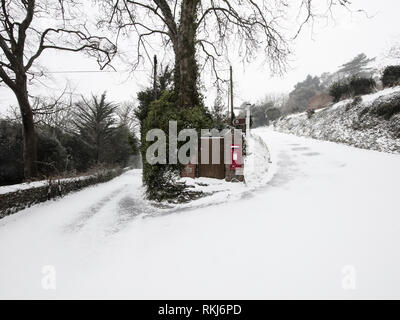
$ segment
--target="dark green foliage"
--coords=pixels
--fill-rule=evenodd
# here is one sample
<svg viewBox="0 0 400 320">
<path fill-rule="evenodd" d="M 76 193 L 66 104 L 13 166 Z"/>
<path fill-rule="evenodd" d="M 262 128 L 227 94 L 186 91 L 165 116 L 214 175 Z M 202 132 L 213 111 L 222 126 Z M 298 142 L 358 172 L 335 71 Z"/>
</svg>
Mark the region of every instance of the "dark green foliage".
<svg viewBox="0 0 400 320">
<path fill-rule="evenodd" d="M 161 98 L 162 93 L 167 90 L 170 89 L 173 83 L 173 74 L 167 65 L 166 69 L 165 67 L 158 76 L 156 84 L 156 88 L 148 88 L 144 90 L 139 92 L 137 96 L 139 103 L 139 105 L 135 111 L 135 116 L 139 122 L 142 137 L 144 132 L 143 129 L 145 120 L 148 114 L 150 108 L 150 104 L 154 101 Z"/>
<path fill-rule="evenodd" d="M 378 99 L 372 105 L 370 109 L 370 113 L 374 114 L 387 120 L 391 119 L 393 116 L 400 113 L 400 98 L 398 94 L 397 96 L 395 96 L 391 99 L 382 101 Z"/>
<path fill-rule="evenodd" d="M 278 119 L 282 114 L 281 107 L 283 103 L 276 99 L 268 97 L 265 101 L 259 104 L 253 105 L 251 108 L 251 119 L 250 126 L 253 128 L 269 125 L 269 122 Z M 245 118 L 245 111 L 242 111 L 240 115 Z"/>
<path fill-rule="evenodd" d="M 14 184 L 22 181 L 24 173 L 23 172 L 23 155 L 22 157 L 23 150 L 22 129 L 21 125 L 15 122 L 0 120 L 0 185 L 9 184 Z"/>
<path fill-rule="evenodd" d="M 329 90 L 329 94 L 332 96 L 335 103 L 338 102 L 344 98 L 347 98 L 350 94 L 351 90 L 348 82 L 344 80 L 336 82 L 335 82 L 330 86 Z"/>
<path fill-rule="evenodd" d="M 126 166 L 131 156 L 138 152 L 139 143 L 134 133 L 122 122 L 117 122 L 113 106 L 105 102 L 105 96 L 99 99 L 95 96 L 90 103 L 79 103 L 74 113 L 75 132 L 68 132 L 44 122 L 37 126 L 36 135 L 38 150 L 38 158 L 37 162 L 39 174 L 38 178 L 43 179 L 53 176 L 60 176 L 67 174 L 83 173 L 100 164 L 109 167 Z M 5 120 L 0 120 L 0 185 L 19 183 L 23 181 L 23 161 L 22 155 L 23 145 L 21 124 L 17 121 Z M 73 127 L 71 122 L 63 127 Z"/>
<path fill-rule="evenodd" d="M 173 87 L 173 76 L 171 71 L 166 68 L 161 73 L 158 78 L 156 91 L 152 88 L 148 88 L 138 93 L 139 106 L 135 112 L 135 115 L 139 122 L 141 135 L 141 144 L 140 148 L 142 156 L 143 166 L 143 181 L 146 187 L 147 195 L 149 199 L 158 200 L 176 199 L 184 193 L 185 186 L 176 182 L 179 173 L 180 165 L 151 165 L 146 162 L 146 150 L 152 143 L 146 142 L 146 135 L 149 130 L 154 129 L 161 129 L 166 133 L 168 142 L 169 121 L 178 120 L 178 131 L 185 128 L 194 128 L 198 130 L 208 128 L 216 128 L 220 129 L 225 126 L 224 106 L 219 101 L 215 106 L 211 113 L 201 104 L 198 106 L 187 108 L 178 107 L 178 98 L 176 92 L 170 89 Z M 193 94 L 198 95 L 194 100 L 201 101 L 202 97 L 198 93 L 197 88 Z M 193 67 L 198 68 L 195 64 Z"/>
<path fill-rule="evenodd" d="M 280 118 L 281 116 L 281 110 L 279 108 L 272 106 L 273 107 L 268 107 L 266 111 L 267 119 L 269 121 L 274 121 Z"/>
<path fill-rule="evenodd" d="M 160 129 L 164 131 L 167 137 L 168 144 L 169 121 L 177 121 L 178 125 L 178 132 L 183 129 L 188 128 L 193 128 L 199 131 L 203 129 L 212 127 L 212 118 L 204 106 L 196 106 L 189 109 L 177 107 L 176 98 L 174 91 L 167 91 L 162 94 L 160 99 L 151 103 L 148 114 L 143 124 L 143 132 L 147 132 L 152 129 Z M 142 138 L 143 177 L 146 188 L 146 192 L 149 199 L 160 201 L 170 199 L 175 199 L 177 195 L 181 194 L 185 186 L 176 183 L 175 179 L 179 173 L 180 165 L 175 165 L 169 164 L 165 165 L 161 164 L 151 165 L 146 161 L 146 149 L 154 142 L 147 142 L 144 135 Z M 168 147 L 167 149 L 167 160 L 168 158 Z"/>
<path fill-rule="evenodd" d="M 44 177 L 49 176 L 53 174 L 58 174 L 64 172 L 66 164 L 67 158 L 67 152 L 65 148 L 61 144 L 57 137 L 44 130 L 38 128 L 37 133 L 38 157 L 38 168 L 39 176 Z"/>
<path fill-rule="evenodd" d="M 126 126 L 119 126 L 114 129 L 112 134 L 107 142 L 104 147 L 104 154 L 102 162 L 113 166 L 119 166 L 123 167 L 126 166 L 131 155 L 137 153 L 138 149 L 137 141 L 136 137 L 132 134 Z"/>
<path fill-rule="evenodd" d="M 211 113 L 213 124 L 213 128 L 220 130 L 224 129 L 227 126 L 228 118 L 227 112 L 225 106 L 222 101 L 222 99 L 220 95 L 219 94 L 214 103 L 214 105 L 211 111 Z"/>
<path fill-rule="evenodd" d="M 155 99 L 155 94 L 153 89 L 149 88 L 143 91 L 139 92 L 137 96 L 139 103 L 138 107 L 135 111 L 135 115 L 139 122 L 141 129 L 143 129 L 143 124 L 147 116 L 149 111 L 150 105 Z M 160 97 L 158 93 L 157 94 L 157 99 L 161 98 Z"/>
<path fill-rule="evenodd" d="M 90 149 L 88 149 L 86 145 L 80 137 L 79 135 L 75 134 L 62 134 L 60 138 L 61 142 L 66 149 L 68 154 L 68 160 L 66 163 L 66 171 L 76 170 L 78 172 L 84 172 L 90 169 L 95 163 L 95 159 L 93 158 L 93 154 Z"/>
<path fill-rule="evenodd" d="M 89 102 L 84 99 L 76 104 L 75 114 L 76 118 L 74 122 L 78 132 L 81 143 L 87 151 L 80 154 L 86 157 L 85 153 L 89 152 L 91 165 L 96 165 L 101 163 L 113 166 L 117 165 L 122 166 L 126 165 L 131 155 L 137 152 L 138 144 L 133 132 L 131 132 L 125 123 L 117 123 L 116 118 L 116 110 L 118 107 L 106 100 L 105 92 L 100 98 L 93 96 Z"/>
<path fill-rule="evenodd" d="M 396 65 L 394 66 L 390 66 L 386 67 L 383 73 L 382 80 L 381 78 L 384 87 L 393 87 L 399 85 L 400 85 L 400 65 Z"/>
<path fill-rule="evenodd" d="M 115 112 L 116 106 L 106 101 L 106 94 L 104 93 L 99 98 L 93 95 L 91 101 L 87 101 L 83 96 L 81 101 L 76 104 L 75 117 L 74 123 L 79 133 L 81 140 L 85 143 L 87 148 L 92 152 L 92 156 L 96 163 L 103 162 L 106 156 L 106 144 L 110 143 L 115 130 Z"/>
<path fill-rule="evenodd" d="M 140 144 L 139 140 L 133 132 L 130 132 L 128 129 L 127 135 L 128 133 L 127 140 L 127 141 L 130 147 L 130 151 L 132 155 L 136 155 L 139 153 L 140 149 Z"/>
<path fill-rule="evenodd" d="M 281 111 L 283 115 L 299 112 L 303 112 L 307 109 L 310 99 L 315 96 L 325 93 L 329 93 L 333 98 L 335 103 L 351 96 L 352 92 L 351 88 L 349 86 L 349 79 L 356 76 L 363 78 L 368 78 L 372 77 L 376 70 L 370 67 L 371 62 L 375 61 L 375 58 L 368 58 L 364 53 L 358 55 L 350 61 L 342 65 L 339 70 L 333 73 L 324 73 L 319 77 L 313 77 L 310 75 L 303 81 L 296 84 L 295 89 L 290 93 L 288 101 Z M 365 86 L 358 87 L 356 84 L 356 92 L 364 92 Z"/>
<path fill-rule="evenodd" d="M 167 90 L 171 89 L 173 82 L 173 74 L 172 69 L 171 71 L 168 66 L 162 69 L 157 78 L 156 84 L 156 88 L 148 88 L 138 93 L 139 107 L 135 110 L 135 114 L 141 125 L 142 125 L 147 116 L 151 102 L 160 99 L 162 94 Z"/>
<path fill-rule="evenodd" d="M 23 161 L 22 152 L 23 148 L 22 129 L 20 123 L 0 120 L 0 185 L 20 183 L 23 179 Z M 38 163 L 39 177 L 45 177 L 52 174 L 57 174 L 64 170 L 65 162 L 67 158 L 67 152 L 58 139 L 54 136 L 42 129 L 38 128 L 36 135 L 36 138 L 38 142 Z"/>
<path fill-rule="evenodd" d="M 343 80 L 333 83 L 329 89 L 329 94 L 332 96 L 335 103 L 352 96 L 355 97 L 362 95 L 369 94 L 373 92 L 376 88 L 376 84 L 375 80 L 371 78 L 366 78 L 354 77 L 349 80 Z"/>
<path fill-rule="evenodd" d="M 171 88 L 173 81 L 174 72 L 170 69 L 168 65 L 166 67 L 162 69 L 158 76 L 156 86 L 156 90 L 158 97 L 159 98 L 164 91 Z"/>
<path fill-rule="evenodd" d="M 268 120 L 266 114 L 267 107 L 268 108 L 272 107 L 272 103 L 267 103 L 265 104 L 257 105 L 252 107 L 251 110 L 252 120 L 252 124 L 251 126 L 255 128 L 268 125 Z"/>
<path fill-rule="evenodd" d="M 302 112 L 306 110 L 310 99 L 324 90 L 321 86 L 319 77 L 313 77 L 309 74 L 304 81 L 297 83 L 293 91 L 289 95 L 289 99 L 286 104 L 284 108 L 284 113 L 287 114 L 298 112 Z"/>
<path fill-rule="evenodd" d="M 349 81 L 349 86 L 352 96 L 358 96 L 372 93 L 376 88 L 376 83 L 374 79 L 370 78 L 364 78 L 354 77 Z"/>
</svg>

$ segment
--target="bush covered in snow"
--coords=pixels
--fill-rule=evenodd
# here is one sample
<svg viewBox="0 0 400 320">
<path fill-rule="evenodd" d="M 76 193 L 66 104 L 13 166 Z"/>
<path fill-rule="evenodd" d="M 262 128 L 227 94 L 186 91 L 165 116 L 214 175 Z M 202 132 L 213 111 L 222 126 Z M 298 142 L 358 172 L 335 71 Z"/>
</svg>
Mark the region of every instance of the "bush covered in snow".
<svg viewBox="0 0 400 320">
<path fill-rule="evenodd" d="M 347 81 L 337 81 L 331 85 L 329 89 L 329 93 L 333 98 L 334 102 L 339 102 L 342 98 L 343 97 L 348 97 L 350 94 L 350 89 L 349 85 Z"/>
<path fill-rule="evenodd" d="M 372 93 L 376 87 L 376 83 L 374 79 L 370 78 L 354 77 L 350 80 L 349 85 L 352 96 L 356 96 L 368 94 Z"/>
<path fill-rule="evenodd" d="M 344 99 L 346 99 L 352 96 L 353 97 L 369 94 L 373 92 L 376 89 L 377 85 L 375 80 L 371 78 L 359 77 L 355 76 L 349 79 L 344 79 L 333 83 L 329 89 L 329 93 L 333 98 L 334 102 L 338 102 Z"/>
<path fill-rule="evenodd" d="M 396 87 L 381 91 L 376 93 L 342 101 L 330 107 L 321 110 L 314 113 L 312 117 L 308 117 L 306 113 L 288 116 L 279 120 L 274 122 L 274 126 L 278 131 L 330 141 L 342 143 L 366 149 L 395 153 L 400 153 L 400 87 Z"/>
<path fill-rule="evenodd" d="M 392 87 L 400 85 L 400 65 L 395 65 L 397 66 L 390 66 L 386 67 L 383 73 L 382 80 L 381 78 L 384 87 Z"/>
</svg>

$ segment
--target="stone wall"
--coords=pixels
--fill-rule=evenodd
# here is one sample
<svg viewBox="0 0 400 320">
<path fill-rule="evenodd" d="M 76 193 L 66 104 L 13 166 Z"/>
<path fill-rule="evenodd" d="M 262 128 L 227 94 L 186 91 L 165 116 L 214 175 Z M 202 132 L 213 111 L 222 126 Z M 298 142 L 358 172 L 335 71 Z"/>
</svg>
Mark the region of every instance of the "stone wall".
<svg viewBox="0 0 400 320">
<path fill-rule="evenodd" d="M 114 170 L 109 170 L 100 172 L 94 175 L 80 178 L 64 179 L 60 180 L 48 181 L 45 185 L 16 191 L 3 194 L 0 194 L 0 219 L 38 203 L 44 202 L 48 200 L 63 196 L 71 192 L 80 190 L 84 188 L 92 185 L 109 181 L 123 173 L 119 168 Z"/>
</svg>

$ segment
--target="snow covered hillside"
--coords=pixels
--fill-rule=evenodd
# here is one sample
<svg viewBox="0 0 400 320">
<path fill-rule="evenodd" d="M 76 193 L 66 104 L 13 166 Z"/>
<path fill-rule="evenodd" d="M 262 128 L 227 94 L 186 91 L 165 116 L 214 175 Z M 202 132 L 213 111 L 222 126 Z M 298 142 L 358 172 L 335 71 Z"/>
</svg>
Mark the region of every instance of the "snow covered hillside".
<svg viewBox="0 0 400 320">
<path fill-rule="evenodd" d="M 230 196 L 230 192 L 221 193 L 216 205 L 212 202 L 165 210 L 156 209 L 142 198 L 140 170 L 130 171 L 111 181 L 67 196 L 59 200 L 40 204 L 0 220 L 0 298 L 7 298 L 222 298 L 226 299 L 269 298 L 400 298 L 400 218 L 397 197 L 400 186 L 400 155 L 372 151 L 279 133 L 264 128 L 254 132 L 268 145 L 275 174 L 265 180 L 265 172 L 256 161 L 251 173 L 260 183 L 257 187 L 233 185 L 246 191 L 239 196 Z"/>
<path fill-rule="evenodd" d="M 306 113 L 291 115 L 276 121 L 273 125 L 276 130 L 283 132 L 324 140 L 343 143 L 361 148 L 394 153 L 400 153 L 400 87 L 396 87 L 388 89 L 369 95 L 362 96 L 359 100 L 349 99 L 338 103 L 330 107 L 318 111 L 309 119 Z"/>
</svg>

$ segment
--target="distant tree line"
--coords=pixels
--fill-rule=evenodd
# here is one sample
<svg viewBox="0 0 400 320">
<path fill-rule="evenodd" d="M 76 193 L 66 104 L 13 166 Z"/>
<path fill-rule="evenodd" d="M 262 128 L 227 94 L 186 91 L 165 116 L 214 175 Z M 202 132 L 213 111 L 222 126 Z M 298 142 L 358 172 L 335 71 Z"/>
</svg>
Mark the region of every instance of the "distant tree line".
<svg viewBox="0 0 400 320">
<path fill-rule="evenodd" d="M 380 87 L 388 87 L 400 84 L 400 66 L 390 66 L 385 69 L 381 76 L 378 70 L 370 66 L 376 58 L 369 58 L 366 54 L 362 53 L 340 66 L 336 72 L 330 73 L 324 73 L 320 76 L 316 76 L 308 75 L 304 80 L 297 83 L 292 91 L 286 96 L 282 96 L 278 99 L 272 96 L 268 96 L 262 101 L 252 107 L 252 127 L 267 126 L 269 122 L 278 118 L 289 114 L 315 110 L 329 105 L 330 103 L 339 101 L 342 99 L 370 93 Z M 396 54 L 396 47 L 392 47 L 391 52 L 392 56 Z"/>
<path fill-rule="evenodd" d="M 101 69 L 109 65 L 116 52 L 116 47 L 112 41 L 101 35 L 93 35 L 88 24 L 88 20 L 84 13 L 84 7 L 75 0 L 19 0 L 7 1 L 3 0 L 0 7 L 0 85 L 4 85 L 12 91 L 18 103 L 21 118 L 23 142 L 24 176 L 27 179 L 38 177 L 38 148 L 36 128 L 34 122 L 34 116 L 29 89 L 31 82 L 43 75 L 43 69 L 37 62 L 44 52 L 51 50 L 74 52 L 82 52 L 96 59 Z"/>
<path fill-rule="evenodd" d="M 334 86 L 346 81 L 349 82 L 353 79 L 372 79 L 377 77 L 377 70 L 370 66 L 375 60 L 375 58 L 368 58 L 366 54 L 362 53 L 340 66 L 336 72 L 330 73 L 324 73 L 320 76 L 314 76 L 308 75 L 305 80 L 296 84 L 295 88 L 289 95 L 288 103 L 284 106 L 283 114 L 287 114 L 306 111 L 310 106 L 310 101 L 313 97 L 318 96 L 330 95 L 330 89 Z M 321 97 L 320 101 L 322 102 L 327 101 Z M 316 104 L 313 108 L 319 108 Z M 321 105 L 322 108 L 325 105 Z"/>
<path fill-rule="evenodd" d="M 38 152 L 37 163 L 39 178 L 46 178 L 54 176 L 65 176 L 86 173 L 101 167 L 122 167 L 132 164 L 132 156 L 138 153 L 139 143 L 135 133 L 134 107 L 129 103 L 118 105 L 108 101 L 105 93 L 100 96 L 93 95 L 90 99 L 82 96 L 76 103 L 60 98 L 52 102 L 47 99 L 35 99 L 34 118 L 36 129 L 36 138 L 38 142 Z M 0 185 L 22 182 L 24 177 L 22 122 L 17 109 L 6 118 L 0 119 Z"/>
</svg>

